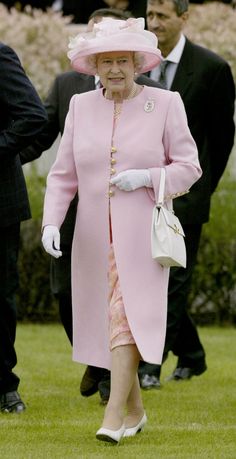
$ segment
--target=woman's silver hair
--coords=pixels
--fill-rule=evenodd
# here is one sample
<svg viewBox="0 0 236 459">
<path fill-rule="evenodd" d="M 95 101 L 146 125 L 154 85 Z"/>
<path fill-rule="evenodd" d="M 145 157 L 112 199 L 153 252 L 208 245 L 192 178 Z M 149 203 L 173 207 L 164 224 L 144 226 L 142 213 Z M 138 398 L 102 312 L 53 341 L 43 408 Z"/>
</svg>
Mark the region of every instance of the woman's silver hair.
<svg viewBox="0 0 236 459">
<path fill-rule="evenodd" d="M 140 69 L 142 68 L 145 61 L 145 59 L 144 55 L 138 52 L 134 52 L 134 62 L 135 72 L 138 73 L 139 73 Z"/>
<path fill-rule="evenodd" d="M 97 72 L 97 55 L 93 54 L 94 55 L 87 56 L 86 60 L 88 64 L 91 69 L 91 72 L 94 74 L 98 73 Z"/>
<path fill-rule="evenodd" d="M 143 66 L 145 59 L 145 58 L 142 53 L 137 52 L 133 52 L 133 58 L 134 62 L 135 72 L 139 73 L 139 71 Z M 92 72 L 95 74 L 97 73 L 97 56 L 96 54 L 87 57 L 87 61 Z"/>
</svg>

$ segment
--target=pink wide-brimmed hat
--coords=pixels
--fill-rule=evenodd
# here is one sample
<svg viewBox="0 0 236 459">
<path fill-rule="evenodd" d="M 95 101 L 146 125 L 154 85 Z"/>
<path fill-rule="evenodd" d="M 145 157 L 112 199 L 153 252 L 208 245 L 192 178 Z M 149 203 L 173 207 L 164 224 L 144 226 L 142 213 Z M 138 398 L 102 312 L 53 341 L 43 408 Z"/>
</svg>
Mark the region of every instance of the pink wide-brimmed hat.
<svg viewBox="0 0 236 459">
<path fill-rule="evenodd" d="M 109 18 L 104 18 L 102 21 L 94 25 L 92 32 L 81 33 L 70 40 L 68 56 L 71 61 L 73 67 L 76 71 L 87 74 L 95 75 L 97 72 L 96 65 L 91 58 L 99 53 L 119 51 L 131 51 L 136 53 L 139 57 L 138 73 L 145 73 L 158 65 L 162 59 L 160 50 L 157 47 L 158 43 L 156 35 L 144 29 L 145 23 L 143 18 L 129 18 L 127 21 Z"/>
</svg>

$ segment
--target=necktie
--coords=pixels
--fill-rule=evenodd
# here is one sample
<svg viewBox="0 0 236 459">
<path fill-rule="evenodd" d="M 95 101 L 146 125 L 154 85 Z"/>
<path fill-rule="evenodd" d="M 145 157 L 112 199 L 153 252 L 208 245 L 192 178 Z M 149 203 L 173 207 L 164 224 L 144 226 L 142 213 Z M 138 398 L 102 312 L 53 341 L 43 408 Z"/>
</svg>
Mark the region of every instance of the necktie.
<svg viewBox="0 0 236 459">
<path fill-rule="evenodd" d="M 101 83 L 100 79 L 96 82 L 95 87 L 97 89 L 102 88 L 103 87 Z"/>
<path fill-rule="evenodd" d="M 162 88 L 167 89 L 167 85 L 166 72 L 167 67 L 170 62 L 171 61 L 166 60 L 164 61 L 162 61 L 160 65 L 160 72 L 159 83 L 164 87 Z"/>
</svg>

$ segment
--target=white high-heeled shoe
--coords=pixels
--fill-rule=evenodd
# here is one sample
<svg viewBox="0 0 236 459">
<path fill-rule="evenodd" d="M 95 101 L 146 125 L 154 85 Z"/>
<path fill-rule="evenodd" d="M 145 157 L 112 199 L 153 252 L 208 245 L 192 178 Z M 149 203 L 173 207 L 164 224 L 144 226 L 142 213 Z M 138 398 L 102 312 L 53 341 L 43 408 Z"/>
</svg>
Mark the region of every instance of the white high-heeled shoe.
<svg viewBox="0 0 236 459">
<path fill-rule="evenodd" d="M 133 427 L 129 428 L 126 428 L 124 433 L 123 436 L 126 437 L 130 437 L 134 436 L 138 433 L 141 432 L 147 422 L 147 417 L 145 412 L 143 416 L 137 425 Z"/>
<path fill-rule="evenodd" d="M 96 434 L 96 438 L 99 440 L 100 440 L 113 443 L 117 443 L 120 441 L 124 434 L 125 430 L 125 426 L 123 424 L 120 429 L 115 431 L 103 427 L 98 430 Z"/>
</svg>

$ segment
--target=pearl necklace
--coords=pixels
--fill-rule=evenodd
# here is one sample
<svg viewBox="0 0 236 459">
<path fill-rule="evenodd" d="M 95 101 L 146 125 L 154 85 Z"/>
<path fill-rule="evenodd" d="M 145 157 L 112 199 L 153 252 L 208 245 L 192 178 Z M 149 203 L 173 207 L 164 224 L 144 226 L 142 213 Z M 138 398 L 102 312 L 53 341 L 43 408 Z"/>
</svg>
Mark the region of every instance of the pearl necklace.
<svg viewBox="0 0 236 459">
<path fill-rule="evenodd" d="M 121 113 L 122 109 L 122 102 L 118 102 L 114 101 L 114 118 L 115 120 L 118 119 Z M 136 83 L 133 83 L 133 84 L 132 88 L 130 92 L 125 100 L 131 99 L 131 98 L 135 97 L 138 91 L 138 87 Z M 107 90 L 105 90 L 105 98 L 107 98 L 108 100 L 107 94 Z"/>
</svg>

